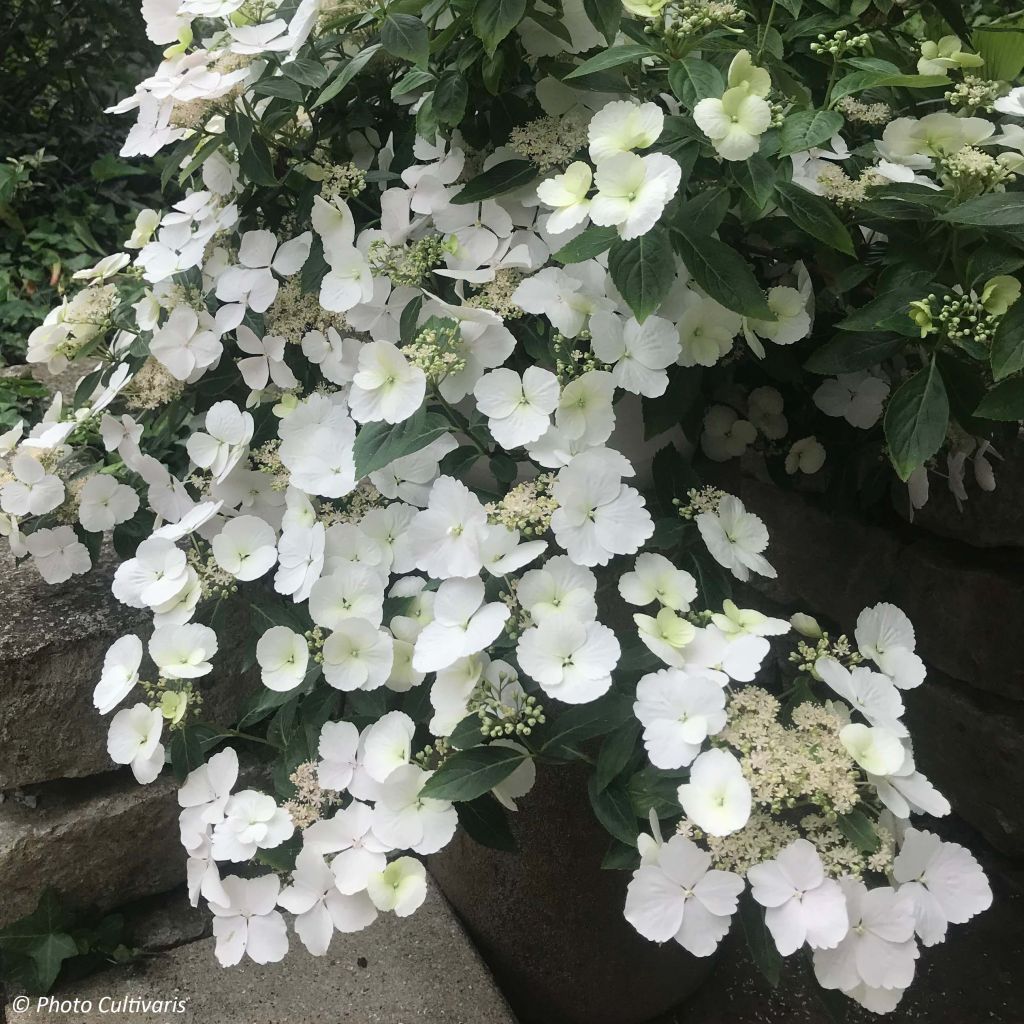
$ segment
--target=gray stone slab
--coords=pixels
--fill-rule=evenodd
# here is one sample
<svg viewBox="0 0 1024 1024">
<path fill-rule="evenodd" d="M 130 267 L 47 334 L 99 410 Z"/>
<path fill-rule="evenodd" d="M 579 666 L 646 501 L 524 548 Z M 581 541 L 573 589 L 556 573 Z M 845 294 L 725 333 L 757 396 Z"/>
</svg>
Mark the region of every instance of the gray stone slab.
<svg viewBox="0 0 1024 1024">
<path fill-rule="evenodd" d="M 293 937 L 292 951 L 282 963 L 260 967 L 247 961 L 237 968 L 222 969 L 214 959 L 214 939 L 190 943 L 138 965 L 106 971 L 57 994 L 61 999 L 80 999 L 79 1011 L 40 1013 L 35 1007 L 23 1013 L 8 1007 L 8 1024 L 158 1024 L 437 1024 L 516 1024 L 510 1010 L 444 898 L 432 883 L 426 904 L 409 919 L 383 915 L 369 928 L 354 935 L 336 934 L 327 957 L 312 958 Z M 185 1009 L 178 1013 L 108 1012 L 102 1012 L 100 1000 L 106 997 L 114 1001 L 133 996 L 140 999 L 183 1000 Z M 92 1011 L 81 1008 L 83 999 L 92 1001 Z"/>
</svg>

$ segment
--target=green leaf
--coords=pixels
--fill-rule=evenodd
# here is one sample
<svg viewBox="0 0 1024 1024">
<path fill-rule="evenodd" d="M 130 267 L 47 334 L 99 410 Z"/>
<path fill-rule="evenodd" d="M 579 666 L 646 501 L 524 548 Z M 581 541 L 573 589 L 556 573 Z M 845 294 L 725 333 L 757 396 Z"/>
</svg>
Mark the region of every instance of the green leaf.
<svg viewBox="0 0 1024 1024">
<path fill-rule="evenodd" d="M 745 316 L 774 322 L 776 317 L 768 306 L 763 292 L 749 265 L 738 252 L 725 243 L 713 238 L 690 234 L 685 227 L 677 227 L 672 234 L 673 243 L 687 269 L 698 285 L 723 306 Z"/>
<path fill-rule="evenodd" d="M 936 214 L 946 209 L 950 202 L 950 196 L 945 192 L 933 190 L 924 185 L 912 183 L 894 183 L 880 186 L 872 186 L 867 193 L 867 198 L 858 204 L 857 209 L 862 216 L 888 220 L 933 220 Z"/>
<path fill-rule="evenodd" d="M 965 18 L 961 0 L 932 0 L 932 4 L 947 22 L 954 32 L 965 38 L 970 34 L 970 28 Z"/>
<path fill-rule="evenodd" d="M 421 796 L 456 802 L 471 801 L 487 793 L 511 774 L 526 757 L 522 750 L 502 745 L 490 745 L 471 748 L 451 754 L 428 780 L 421 791 Z"/>
<path fill-rule="evenodd" d="M 571 47 L 573 42 L 571 33 L 564 22 L 556 17 L 534 9 L 529 12 L 527 17 L 535 22 L 543 29 L 560 40 L 566 43 Z"/>
<path fill-rule="evenodd" d="M 790 182 L 776 182 L 776 194 L 779 207 L 803 231 L 832 248 L 847 255 L 854 255 L 853 242 L 846 228 L 825 199 Z"/>
<path fill-rule="evenodd" d="M 572 706 L 559 715 L 545 701 L 545 714 L 548 721 L 543 727 L 541 753 L 554 756 L 574 756 L 578 744 L 622 727 L 634 718 L 632 711 L 632 700 L 621 694 L 611 692 L 597 700 L 582 705 Z"/>
<path fill-rule="evenodd" d="M 553 254 L 553 259 L 563 264 L 570 264 L 582 262 L 596 257 L 607 251 L 618 237 L 617 230 L 613 227 L 604 227 L 592 224 Z"/>
<path fill-rule="evenodd" d="M 46 888 L 41 895 L 34 911 L 30 914 L 0 931 L 0 951 L 24 955 L 31 959 L 35 974 L 35 985 L 42 993 L 52 988 L 59 974 L 64 961 L 78 955 L 78 946 L 68 931 L 72 923 L 55 890 Z"/>
<path fill-rule="evenodd" d="M 281 65 L 281 70 L 285 76 L 304 85 L 317 88 L 321 87 L 327 80 L 329 72 L 323 63 L 306 58 L 298 57 Z"/>
<path fill-rule="evenodd" d="M 356 436 L 354 449 L 357 478 L 361 478 L 388 465 L 396 459 L 420 450 L 452 428 L 441 415 L 420 408 L 412 417 L 397 424 L 382 422 L 365 423 Z"/>
<path fill-rule="evenodd" d="M 485 742 L 481 727 L 480 717 L 475 713 L 471 713 L 461 720 L 452 731 L 448 738 L 450 745 L 457 749 L 467 749 L 481 745 Z"/>
<path fill-rule="evenodd" d="M 718 230 L 728 211 L 731 200 L 729 190 L 723 186 L 716 186 L 698 193 L 681 204 L 673 219 L 678 221 L 694 236 L 700 234 L 711 235 Z"/>
<path fill-rule="evenodd" d="M 726 87 L 721 72 L 712 64 L 696 58 L 689 57 L 674 63 L 670 66 L 668 76 L 669 84 L 673 92 L 690 110 L 702 99 L 721 96 Z"/>
<path fill-rule="evenodd" d="M 824 110 L 799 110 L 787 116 L 781 127 L 780 136 L 781 140 L 780 157 L 804 151 L 819 146 L 831 138 L 843 127 L 844 117 L 836 111 Z"/>
<path fill-rule="evenodd" d="M 641 322 L 657 308 L 668 293 L 676 277 L 675 260 L 667 229 L 662 226 L 656 226 L 638 238 L 627 241 L 618 240 L 612 244 L 608 259 L 609 276 L 636 317 Z"/>
<path fill-rule="evenodd" d="M 451 202 L 456 205 L 462 205 L 479 202 L 508 192 L 532 182 L 536 176 L 536 170 L 530 161 L 514 159 L 497 164 L 468 182 L 459 193 L 452 198 Z"/>
<path fill-rule="evenodd" d="M 618 33 L 623 10 L 621 0 L 583 0 L 584 10 L 592 24 L 602 35 L 607 43 L 611 45 Z"/>
<path fill-rule="evenodd" d="M 624 844 L 616 839 L 612 839 L 600 865 L 603 870 L 619 870 L 634 871 L 640 866 L 640 856 L 636 847 Z"/>
<path fill-rule="evenodd" d="M 725 600 L 732 598 L 732 578 L 730 573 L 702 547 L 691 548 L 688 556 L 693 574 L 698 584 L 702 605 L 705 610 L 719 610 Z"/>
<path fill-rule="evenodd" d="M 273 163 L 270 151 L 262 138 L 258 134 L 253 134 L 246 150 L 239 155 L 239 165 L 242 175 L 252 184 L 272 187 L 277 185 L 278 181 L 273 168 Z"/>
<path fill-rule="evenodd" d="M 879 847 L 880 841 L 876 831 L 869 817 L 862 811 L 856 808 L 849 812 L 839 815 L 837 823 L 840 830 L 856 849 L 864 853 L 874 853 Z"/>
<path fill-rule="evenodd" d="M 634 43 L 617 46 L 612 46 L 585 61 L 564 77 L 565 80 L 580 78 L 629 63 L 638 63 L 642 58 L 652 56 L 652 51 L 649 46 Z"/>
<path fill-rule="evenodd" d="M 254 95 L 280 98 L 285 99 L 293 103 L 302 104 L 305 95 L 301 85 L 290 77 L 266 77 L 256 84 L 253 90 Z"/>
<path fill-rule="evenodd" d="M 949 401 L 939 369 L 934 360 L 903 384 L 890 398 L 885 411 L 884 430 L 892 462 L 901 480 L 907 481 L 912 472 L 938 451 L 945 439 L 949 420 Z"/>
<path fill-rule="evenodd" d="M 220 735 L 216 729 L 203 724 L 185 725 L 173 732 L 170 747 L 171 765 L 176 779 L 180 782 L 184 781 L 188 774 L 205 763 L 207 751 Z"/>
<path fill-rule="evenodd" d="M 735 181 L 758 209 L 764 209 L 774 193 L 776 178 L 776 173 L 772 164 L 759 154 L 755 154 L 745 161 L 734 161 L 730 166 Z"/>
<path fill-rule="evenodd" d="M 225 133 L 235 146 L 239 155 L 247 149 L 253 133 L 253 124 L 252 120 L 238 112 L 233 112 L 225 117 Z"/>
<path fill-rule="evenodd" d="M 987 194 L 970 199 L 942 214 L 940 219 L 950 223 L 979 227 L 1015 227 L 1024 226 L 1024 192 L 1004 192 Z"/>
<path fill-rule="evenodd" d="M 93 180 L 101 183 L 125 177 L 143 175 L 149 173 L 146 168 L 121 160 L 114 153 L 105 153 L 90 165 L 89 173 Z"/>
<path fill-rule="evenodd" d="M 354 55 L 340 70 L 319 95 L 312 105 L 310 109 L 316 109 L 328 102 L 340 93 L 345 87 L 370 61 L 377 52 L 382 48 L 380 43 L 375 43 L 364 48 Z"/>
<path fill-rule="evenodd" d="M 845 76 L 836 83 L 833 89 L 831 98 L 833 103 L 846 96 L 871 89 L 885 87 L 894 87 L 914 89 L 933 88 L 948 88 L 949 80 L 946 76 L 932 75 L 927 76 L 904 74 L 897 71 L 873 70 L 857 71 Z"/>
<path fill-rule="evenodd" d="M 975 415 L 984 419 L 1011 422 L 1024 420 L 1024 378 L 1020 377 L 1001 381 L 987 392 L 975 411 Z"/>
<path fill-rule="evenodd" d="M 627 723 L 621 728 L 608 735 L 602 743 L 593 779 L 594 785 L 598 791 L 605 789 L 627 766 L 635 751 L 640 733 L 640 723 L 636 720 Z"/>
<path fill-rule="evenodd" d="M 393 14 L 389 13 L 383 23 L 381 30 L 381 44 L 387 52 L 394 56 L 408 61 L 421 68 L 425 68 L 429 58 L 429 34 L 426 24 L 418 18 L 409 14 L 399 13 Z"/>
<path fill-rule="evenodd" d="M 990 359 L 994 380 L 998 381 L 1024 369 L 1024 301 L 1018 299 L 1000 320 L 993 336 Z"/>
<path fill-rule="evenodd" d="M 447 72 L 442 78 L 435 89 L 433 100 L 434 113 L 440 123 L 448 125 L 457 125 L 463 118 L 467 105 L 469 93 L 468 84 L 465 77 L 457 72 Z"/>
<path fill-rule="evenodd" d="M 910 342 L 908 337 L 877 333 L 840 333 L 811 354 L 804 364 L 805 368 L 811 372 L 823 375 L 841 374 L 868 369 L 899 353 Z"/>
<path fill-rule="evenodd" d="M 500 803 L 489 793 L 472 800 L 458 803 L 456 807 L 459 823 L 470 837 L 479 844 L 489 848 L 511 852 L 516 849 L 515 839 L 510 827 L 507 813 Z"/>
<path fill-rule="evenodd" d="M 974 48 L 984 61 L 983 69 L 978 69 L 989 81 L 1014 82 L 1024 67 L 1024 27 L 1018 25 L 989 25 L 977 27 L 971 37 Z"/>
<path fill-rule="evenodd" d="M 838 329 L 848 331 L 890 330 L 916 338 L 920 331 L 910 320 L 907 314 L 911 302 L 922 299 L 933 290 L 932 274 L 926 270 L 904 274 L 898 287 L 884 289 L 875 299 L 853 311 L 836 325 Z"/>
<path fill-rule="evenodd" d="M 501 41 L 506 38 L 524 17 L 527 6 L 527 0 L 477 0 L 472 13 L 472 26 L 474 34 L 482 41 L 488 54 L 493 54 Z"/>
<path fill-rule="evenodd" d="M 668 367 L 669 382 L 665 392 L 656 398 L 642 398 L 642 404 L 644 431 L 644 439 L 648 440 L 670 429 L 681 425 L 685 417 L 692 412 L 700 401 L 700 388 L 703 372 L 701 367 L 684 367 L 676 365 Z"/>
<path fill-rule="evenodd" d="M 637 820 L 625 780 L 615 780 L 603 788 L 598 788 L 596 776 L 592 775 L 588 781 L 588 793 L 595 815 L 604 828 L 615 838 L 627 845 L 635 846 L 638 832 Z"/>
<path fill-rule="evenodd" d="M 739 901 L 739 916 L 743 932 L 752 960 L 760 972 L 773 988 L 777 987 L 781 978 L 782 957 L 765 923 L 764 910 L 747 891 L 742 894 Z"/>
</svg>

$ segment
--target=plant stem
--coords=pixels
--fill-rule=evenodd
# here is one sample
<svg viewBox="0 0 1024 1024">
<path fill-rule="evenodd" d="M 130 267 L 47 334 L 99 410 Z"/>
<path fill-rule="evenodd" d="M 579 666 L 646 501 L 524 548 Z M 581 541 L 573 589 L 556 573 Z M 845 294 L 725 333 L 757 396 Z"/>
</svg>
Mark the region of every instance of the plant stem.
<svg viewBox="0 0 1024 1024">
<path fill-rule="evenodd" d="M 759 64 L 766 42 L 768 32 L 772 25 L 777 5 L 777 0 L 772 0 L 767 18 L 763 29 L 759 29 L 758 37 L 759 39 L 755 62 Z"/>
</svg>

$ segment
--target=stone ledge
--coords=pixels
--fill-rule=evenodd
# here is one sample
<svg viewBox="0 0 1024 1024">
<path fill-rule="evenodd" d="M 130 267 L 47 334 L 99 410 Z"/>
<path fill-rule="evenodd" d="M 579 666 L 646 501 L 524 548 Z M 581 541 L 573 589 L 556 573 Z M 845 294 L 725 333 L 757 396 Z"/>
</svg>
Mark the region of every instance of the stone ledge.
<svg viewBox="0 0 1024 1024">
<path fill-rule="evenodd" d="M 145 639 L 151 631 L 147 615 L 122 606 L 110 593 L 110 582 L 117 560 L 109 551 L 94 571 L 57 586 L 48 586 L 28 563 L 16 567 L 8 556 L 0 556 L 0 791 L 63 778 L 77 778 L 106 772 L 113 768 L 105 748 L 109 717 L 101 717 L 93 707 L 92 696 L 108 646 L 119 636 L 134 630 Z M 207 701 L 203 718 L 229 723 L 238 711 L 242 693 L 256 688 L 258 682 L 239 675 L 233 668 L 226 630 L 220 641 L 224 645 L 215 660 L 215 673 L 198 682 Z"/>
<path fill-rule="evenodd" d="M 771 540 L 767 555 L 780 572 L 777 581 L 753 580 L 758 589 L 782 605 L 828 616 L 851 632 L 860 609 L 888 599 L 903 608 L 915 624 L 920 655 L 940 671 L 971 686 L 1016 701 L 1024 700 L 1024 659 L 1020 656 L 1018 624 L 1024 621 L 1024 568 L 1017 558 L 1000 559 L 997 555 L 926 538 L 915 538 L 827 510 L 806 497 L 744 476 L 723 482 L 765 521 Z"/>
<path fill-rule="evenodd" d="M 514 1017 L 444 898 L 431 882 L 426 904 L 406 920 L 384 914 L 365 931 L 350 935 L 336 934 L 327 957 L 311 957 L 292 935 L 292 951 L 282 963 L 261 967 L 248 961 L 236 968 L 222 969 L 214 958 L 214 939 L 190 943 L 142 964 L 98 974 L 57 995 L 67 999 L 93 1000 L 93 1013 L 45 1013 L 8 1011 L 9 1024 L 29 1024 L 43 1019 L 58 1024 L 133 1024 L 144 1021 L 195 1024 L 387 1024 L 515 1024 Z M 99 1013 L 100 998 L 185 999 L 184 1013 Z"/>
<path fill-rule="evenodd" d="M 106 910 L 132 900 L 168 890 L 184 879 L 185 859 L 177 845 L 177 786 L 169 774 L 143 788 L 129 775 L 113 773 L 102 777 L 46 787 L 34 809 L 7 800 L 0 808 L 0 928 L 33 910 L 40 892 L 47 886 L 55 887 L 72 903 Z"/>
</svg>

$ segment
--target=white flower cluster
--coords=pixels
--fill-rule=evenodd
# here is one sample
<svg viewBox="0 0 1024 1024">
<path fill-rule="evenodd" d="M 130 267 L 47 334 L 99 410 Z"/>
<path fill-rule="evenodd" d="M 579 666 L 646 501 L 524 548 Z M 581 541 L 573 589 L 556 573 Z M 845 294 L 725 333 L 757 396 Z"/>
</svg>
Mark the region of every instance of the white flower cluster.
<svg viewBox="0 0 1024 1024">
<path fill-rule="evenodd" d="M 145 5 L 152 40 L 169 46 L 159 70 L 115 110 L 138 110 L 126 156 L 202 137 L 217 144 L 201 165 L 202 184 L 165 212 L 142 211 L 126 249 L 85 274 L 86 287 L 31 334 L 28 358 L 55 371 L 87 356 L 100 365 L 77 410 L 56 402 L 40 425 L 0 436 L 0 533 L 53 584 L 89 570 L 104 532 L 129 553 L 113 575 L 114 597 L 153 616 L 149 639 L 127 634 L 110 646 L 93 699 L 110 721 L 109 756 L 148 785 L 169 759 L 183 780 L 179 795 L 191 897 L 211 904 L 220 963 L 279 961 L 289 949 L 284 909 L 309 951 L 323 956 L 334 932 L 363 929 L 382 912 L 410 915 L 426 897 L 422 857 L 450 842 L 459 820 L 442 784 L 453 760 L 480 746 L 509 769 L 487 791 L 509 809 L 531 789 L 541 754 L 529 738 L 552 714 L 632 691 L 652 768 L 688 776 L 678 788 L 678 815 L 699 841 L 732 836 L 748 826 L 754 807 L 785 822 L 793 807 L 762 796 L 760 781 L 779 768 L 737 723 L 737 704 L 789 623 L 717 600 L 666 555 L 683 529 L 696 566 L 742 581 L 774 576 L 765 525 L 732 494 L 693 491 L 684 515 L 652 515 L 628 438 L 638 434 L 640 400 L 664 396 L 676 367 L 710 367 L 728 358 L 741 334 L 757 358 L 811 334 L 814 298 L 802 263 L 782 268 L 763 300 L 774 319 L 742 318 L 705 293 L 673 257 L 666 297 L 642 319 L 618 291 L 606 253 L 563 265 L 552 253 L 594 225 L 629 243 L 655 229 L 681 184 L 681 164 L 655 147 L 667 121 L 660 103 L 538 87 L 546 115 L 586 123 L 588 155 L 548 177 L 467 202 L 463 190 L 517 159 L 510 148 L 479 152 L 458 133 L 416 137 L 409 153 L 371 129 L 345 140 L 366 183 L 349 205 L 337 189 L 314 195 L 325 174 L 306 176 L 303 201 L 281 219 L 247 197 L 247 145 L 236 124 L 267 104 L 256 88 L 272 54 L 286 67 L 316 29 L 319 3 L 302 0 L 292 16 L 253 22 L 234 0 L 165 0 Z M 897 609 L 880 604 L 857 622 L 857 654 L 839 645 L 808 649 L 805 684 L 830 687 L 807 734 L 837 733 L 821 775 L 862 782 L 860 813 L 877 840 L 883 807 L 901 844 L 882 887 L 828 874 L 811 828 L 746 873 L 782 954 L 810 945 L 819 980 L 874 1008 L 890 1009 L 910 982 L 918 949 L 987 905 L 988 888 L 969 853 L 906 825 L 911 812 L 949 809 L 915 767 L 898 690 L 924 680 L 911 626 Z M 642 935 L 708 956 L 727 930 L 745 882 L 682 832 L 663 843 L 655 820 L 627 895 L 626 916 Z M 234 730 L 214 735 L 278 746 L 277 796 L 247 787 L 233 746 L 193 766 L 219 742 L 197 726 L 202 684 L 229 660 L 220 603 L 240 590 L 259 628 L 254 651 L 264 690 L 254 700 L 265 716 L 324 711 L 301 724 L 316 746 L 296 762 L 288 742 Z M 723 96 L 698 102 L 695 121 L 724 160 L 746 160 L 772 122 L 771 79 L 743 50 L 732 62 Z M 774 445 L 789 432 L 781 393 L 765 386 L 708 411 L 700 446 L 713 461 L 740 455 L 760 437 Z M 877 421 L 889 384 L 869 372 L 830 379 L 814 395 L 821 410 L 862 427 Z M 909 171 L 934 167 L 950 149 L 935 132 L 892 123 L 880 147 Z M 825 463 L 825 448 L 811 435 L 788 446 L 786 471 L 813 474 Z M 402 695 L 422 687 L 427 722 L 394 707 Z M 808 769 L 807 801 L 835 821 L 837 813 Z M 635 638 L 616 621 L 617 594 L 634 611 Z M 970 119 L 954 119 L 969 146 L 987 137 Z M 544 338 L 565 357 L 544 361 L 526 339 Z M 805 742 L 801 764 L 826 748 Z"/>
</svg>

